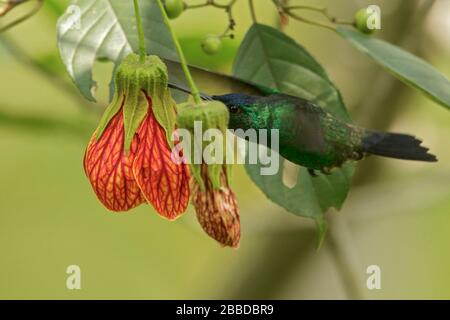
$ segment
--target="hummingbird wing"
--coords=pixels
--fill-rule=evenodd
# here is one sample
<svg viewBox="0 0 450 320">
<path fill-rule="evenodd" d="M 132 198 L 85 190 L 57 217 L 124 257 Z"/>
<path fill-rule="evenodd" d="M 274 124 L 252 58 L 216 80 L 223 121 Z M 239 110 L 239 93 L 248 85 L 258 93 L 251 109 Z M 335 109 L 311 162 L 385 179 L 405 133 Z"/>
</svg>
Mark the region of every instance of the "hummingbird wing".
<svg viewBox="0 0 450 320">
<path fill-rule="evenodd" d="M 256 84 L 231 76 L 212 71 L 198 67 L 189 65 L 189 69 L 195 81 L 199 87 L 212 95 L 220 95 L 234 92 L 256 96 L 261 96 L 277 92 L 272 89 L 265 88 Z M 170 81 L 171 87 L 177 89 L 186 93 L 190 93 L 190 91 L 187 87 L 181 64 L 179 62 L 168 59 L 163 59 L 168 68 L 170 76 Z M 203 94 L 204 98 L 209 95 Z"/>
</svg>

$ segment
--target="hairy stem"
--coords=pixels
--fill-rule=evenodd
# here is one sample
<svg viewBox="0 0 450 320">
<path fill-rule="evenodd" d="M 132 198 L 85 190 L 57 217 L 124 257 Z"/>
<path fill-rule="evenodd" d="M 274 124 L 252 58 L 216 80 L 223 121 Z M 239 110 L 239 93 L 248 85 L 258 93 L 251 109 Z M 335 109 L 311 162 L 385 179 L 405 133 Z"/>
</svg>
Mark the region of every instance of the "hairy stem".
<svg viewBox="0 0 450 320">
<path fill-rule="evenodd" d="M 145 42 L 144 29 L 143 31 L 142 19 L 139 6 L 138 0 L 134 0 L 134 5 L 136 22 L 138 35 L 139 43 L 139 48 L 140 62 L 143 63 L 145 62 L 146 53 Z"/>
<path fill-rule="evenodd" d="M 174 31 L 171 25 L 168 17 L 161 0 L 156 0 L 161 12 L 164 22 L 170 33 L 171 37 L 173 41 L 179 57 L 182 68 L 189 86 L 191 90 L 191 93 L 194 99 L 197 104 L 201 103 L 201 99 L 199 91 L 195 83 L 189 70 L 187 62 L 184 55 L 183 51 Z"/>
</svg>

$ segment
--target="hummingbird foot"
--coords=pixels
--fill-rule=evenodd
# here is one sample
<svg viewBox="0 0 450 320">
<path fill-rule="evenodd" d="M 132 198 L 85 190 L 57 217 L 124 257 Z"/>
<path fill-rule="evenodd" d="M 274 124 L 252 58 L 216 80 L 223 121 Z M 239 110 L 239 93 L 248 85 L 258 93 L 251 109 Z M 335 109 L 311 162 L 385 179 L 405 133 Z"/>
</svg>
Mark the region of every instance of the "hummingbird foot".
<svg viewBox="0 0 450 320">
<path fill-rule="evenodd" d="M 330 175 L 332 174 L 331 170 L 333 169 L 329 167 L 325 167 L 320 170 L 322 174 L 323 173 L 325 175 Z"/>
<path fill-rule="evenodd" d="M 328 167 L 324 167 L 319 170 L 320 172 L 321 173 L 325 175 L 331 175 L 332 173 L 332 169 L 334 168 Z M 310 176 L 314 178 L 319 176 L 316 170 L 314 169 L 308 168 L 308 172 L 310 175 Z"/>
<path fill-rule="evenodd" d="M 352 155 L 352 158 L 350 159 L 357 161 L 362 160 L 365 156 L 365 154 L 363 152 L 359 151 L 354 151 Z"/>
<path fill-rule="evenodd" d="M 313 177 L 313 178 L 318 176 L 314 169 L 308 168 L 308 172 L 311 177 Z"/>
</svg>

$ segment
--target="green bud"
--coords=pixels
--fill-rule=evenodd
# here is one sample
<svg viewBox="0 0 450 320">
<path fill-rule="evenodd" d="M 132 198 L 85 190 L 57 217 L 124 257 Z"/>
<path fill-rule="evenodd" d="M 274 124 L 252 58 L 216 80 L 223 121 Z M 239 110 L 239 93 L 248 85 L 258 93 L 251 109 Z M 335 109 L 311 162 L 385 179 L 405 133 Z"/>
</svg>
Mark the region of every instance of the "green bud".
<svg viewBox="0 0 450 320">
<path fill-rule="evenodd" d="M 224 133 L 228 127 L 229 117 L 228 109 L 222 102 L 216 101 L 207 101 L 209 102 L 204 102 L 198 105 L 188 103 L 179 106 L 177 121 L 180 128 L 184 128 L 193 132 L 195 121 L 202 121 L 203 130 L 216 128 L 220 130 Z"/>
<path fill-rule="evenodd" d="M 210 34 L 205 37 L 201 45 L 203 50 L 206 54 L 213 55 L 217 53 L 221 49 L 222 45 L 222 41 L 220 37 L 216 35 L 212 35 Z"/>
<path fill-rule="evenodd" d="M 177 120 L 178 127 L 188 130 L 191 134 L 191 145 L 193 146 L 197 143 L 199 149 L 203 150 L 210 143 L 202 141 L 200 142 L 195 140 L 202 137 L 195 137 L 195 122 L 199 120 L 202 124 L 202 133 L 209 129 L 217 129 L 221 131 L 223 135 L 223 159 L 215 159 L 220 163 L 214 164 L 208 164 L 208 176 L 214 188 L 218 190 L 221 186 L 220 177 L 222 171 L 226 170 L 229 174 L 230 170 L 229 168 L 225 169 L 226 157 L 226 140 L 229 117 L 229 113 L 227 107 L 222 103 L 218 101 L 210 101 L 198 105 L 192 104 L 184 104 L 179 106 Z M 194 154 L 185 149 L 186 155 L 190 157 L 190 170 L 192 175 L 200 186 L 203 191 L 204 189 L 205 185 L 201 175 L 201 164 L 194 163 Z"/>
<path fill-rule="evenodd" d="M 370 29 L 368 26 L 368 20 L 371 16 L 368 12 L 367 8 L 363 8 L 359 10 L 358 10 L 355 15 L 355 24 L 357 29 L 361 32 L 366 34 L 370 34 L 374 32 L 376 30 L 374 29 Z"/>
<path fill-rule="evenodd" d="M 181 0 L 166 0 L 164 4 L 165 10 L 167 14 L 167 15 L 170 19 L 174 19 L 181 15 L 185 9 L 185 5 L 183 1 Z"/>
</svg>

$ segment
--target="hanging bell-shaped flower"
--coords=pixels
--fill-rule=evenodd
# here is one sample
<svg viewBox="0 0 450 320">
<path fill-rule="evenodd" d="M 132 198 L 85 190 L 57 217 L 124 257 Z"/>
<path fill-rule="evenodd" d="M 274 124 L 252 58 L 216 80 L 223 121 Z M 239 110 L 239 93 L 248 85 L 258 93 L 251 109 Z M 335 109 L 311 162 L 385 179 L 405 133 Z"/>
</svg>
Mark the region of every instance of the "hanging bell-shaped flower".
<svg viewBox="0 0 450 320">
<path fill-rule="evenodd" d="M 239 246 L 240 236 L 240 222 L 238 206 L 235 195 L 228 184 L 231 176 L 231 165 L 226 165 L 227 136 L 226 132 L 229 120 L 229 114 L 225 105 L 217 101 L 195 105 L 187 104 L 181 107 L 177 118 L 178 126 L 189 131 L 192 138 L 191 146 L 202 145 L 200 158 L 196 153 L 200 150 L 195 147 L 191 150 L 184 150 L 186 155 L 190 160 L 192 202 L 196 210 L 198 220 L 204 231 L 222 245 L 235 248 Z M 222 137 L 222 149 L 219 153 L 221 158 L 217 155 L 217 150 L 211 154 L 204 153 L 207 143 L 197 140 L 195 127 L 197 123 L 201 123 L 203 131 L 210 129 L 219 130 Z M 205 156 L 209 156 L 209 160 L 205 162 Z"/>
<path fill-rule="evenodd" d="M 112 102 L 106 110 L 87 148 L 84 160 L 84 169 L 99 200 L 111 211 L 126 211 L 148 201 L 159 214 L 171 220 L 175 219 L 186 210 L 189 199 L 189 171 L 186 164 L 173 162 L 171 158 L 172 148 L 179 142 L 171 140 L 176 122 L 176 107 L 168 88 L 168 73 L 165 65 L 157 56 L 147 56 L 144 64 L 136 54 L 130 54 L 118 68 L 115 79 L 116 91 Z"/>
</svg>

